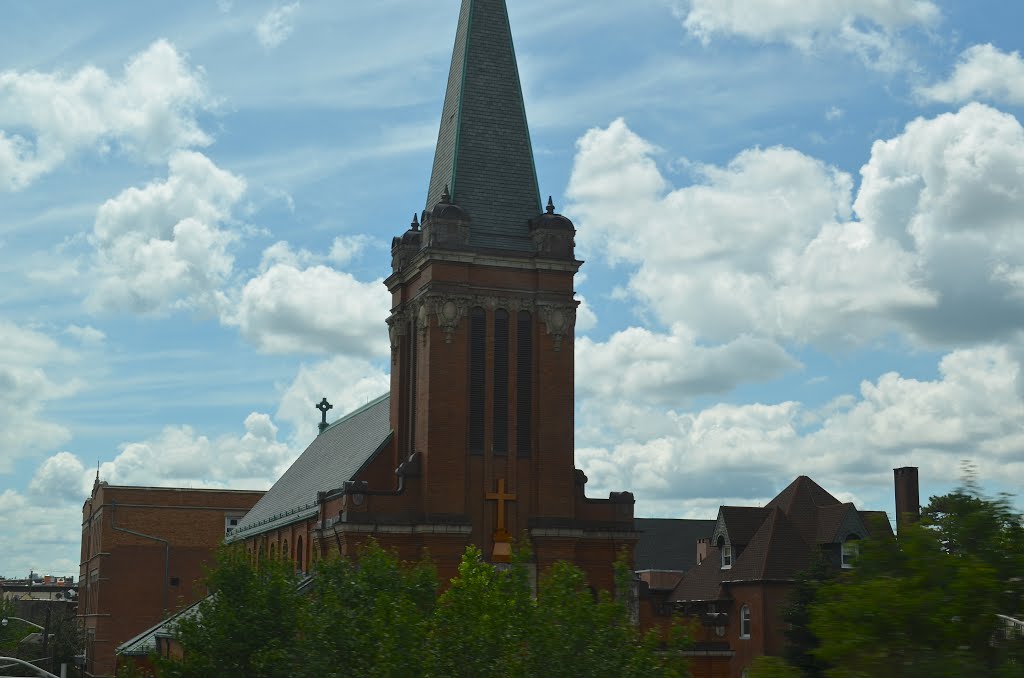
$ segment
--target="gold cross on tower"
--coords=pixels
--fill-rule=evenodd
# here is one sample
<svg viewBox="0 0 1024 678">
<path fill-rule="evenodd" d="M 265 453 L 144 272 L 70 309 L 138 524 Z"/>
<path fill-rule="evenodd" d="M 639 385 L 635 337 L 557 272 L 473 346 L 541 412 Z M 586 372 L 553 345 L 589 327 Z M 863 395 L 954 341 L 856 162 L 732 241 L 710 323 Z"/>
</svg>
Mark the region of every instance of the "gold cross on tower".
<svg viewBox="0 0 1024 678">
<path fill-rule="evenodd" d="M 484 498 L 497 501 L 497 528 L 493 534 L 494 544 L 492 559 L 496 562 L 509 562 L 511 554 L 511 536 L 505 528 L 505 501 L 516 501 L 516 495 L 505 491 L 505 481 L 501 477 L 497 481 L 497 492 L 487 492 Z"/>
</svg>

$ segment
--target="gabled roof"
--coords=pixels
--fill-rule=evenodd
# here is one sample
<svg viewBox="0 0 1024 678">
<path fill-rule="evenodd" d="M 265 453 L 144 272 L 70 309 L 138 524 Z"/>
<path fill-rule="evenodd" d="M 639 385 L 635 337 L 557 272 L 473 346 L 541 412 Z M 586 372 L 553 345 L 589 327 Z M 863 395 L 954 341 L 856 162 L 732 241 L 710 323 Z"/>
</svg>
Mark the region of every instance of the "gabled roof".
<svg viewBox="0 0 1024 678">
<path fill-rule="evenodd" d="M 719 523 L 723 525 L 730 544 L 734 546 L 742 546 L 748 544 L 762 524 L 770 512 L 769 508 L 756 507 L 722 506 L 719 511 Z M 716 538 L 719 531 L 716 529 Z"/>
<path fill-rule="evenodd" d="M 465 210 L 471 219 L 470 245 L 532 252 L 528 221 L 542 214 L 533 155 L 505 0 L 463 0 L 458 24 L 426 206 L 429 211 L 439 202 L 446 186 L 450 189 L 451 201 Z"/>
<path fill-rule="evenodd" d="M 728 575 L 729 570 L 721 570 L 721 554 L 718 548 L 711 546 L 708 550 L 707 558 L 684 574 L 682 578 L 668 598 L 668 602 L 711 601 L 721 599 L 721 583 L 724 575 Z"/>
<path fill-rule="evenodd" d="M 635 528 L 640 534 L 634 553 L 635 570 L 688 570 L 696 564 L 698 538 L 710 539 L 716 524 L 714 520 L 636 518 L 634 522 Z"/>
<path fill-rule="evenodd" d="M 317 493 L 341 487 L 344 482 L 352 479 L 359 470 L 388 440 L 391 434 L 389 394 L 385 394 L 333 423 L 317 436 L 289 468 L 245 516 L 227 541 L 241 539 L 318 514 Z"/>
</svg>

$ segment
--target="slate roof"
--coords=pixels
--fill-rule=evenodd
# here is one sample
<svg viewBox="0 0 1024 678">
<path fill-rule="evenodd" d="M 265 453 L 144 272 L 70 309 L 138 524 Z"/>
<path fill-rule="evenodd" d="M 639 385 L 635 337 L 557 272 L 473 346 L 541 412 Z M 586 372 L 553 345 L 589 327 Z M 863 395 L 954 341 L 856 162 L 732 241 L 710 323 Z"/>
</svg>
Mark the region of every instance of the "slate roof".
<svg viewBox="0 0 1024 678">
<path fill-rule="evenodd" d="M 451 201 L 465 210 L 471 218 L 470 245 L 481 247 L 533 251 L 527 221 L 541 215 L 541 205 L 531 144 L 505 0 L 463 0 L 458 24 L 426 206 L 429 211 L 439 202 L 446 185 L 450 187 Z"/>
<path fill-rule="evenodd" d="M 720 510 L 720 516 L 724 519 L 730 542 L 733 545 L 741 546 L 749 543 L 767 516 L 770 512 L 770 508 L 754 507 L 722 506 Z"/>
<path fill-rule="evenodd" d="M 635 529 L 639 532 L 639 540 L 635 548 L 634 557 L 636 570 L 690 570 L 696 563 L 696 541 L 701 538 L 710 539 L 716 524 L 714 520 L 636 518 L 634 522 Z"/>
<path fill-rule="evenodd" d="M 852 503 L 842 503 L 807 476 L 799 476 L 763 508 L 726 506 L 720 507 L 714 535 L 727 535 L 733 550 L 732 568 L 722 570 L 720 550 L 710 546 L 707 559 L 684 574 L 668 600 L 672 602 L 712 601 L 727 597 L 729 582 L 788 581 L 807 568 L 815 551 L 823 545 L 839 543 L 850 532 L 858 533 L 872 528 L 875 519 L 881 518 L 890 537 L 892 533 L 884 512 L 858 511 Z"/>
<path fill-rule="evenodd" d="M 724 571 L 722 575 L 723 579 L 733 581 L 782 580 L 793 579 L 795 575 L 810 566 L 810 550 L 794 524 L 779 508 L 775 507 L 770 512 L 756 534 L 737 559 L 731 570 Z"/>
<path fill-rule="evenodd" d="M 359 470 L 388 440 L 391 434 L 389 394 L 385 394 L 334 422 L 314 439 L 306 449 L 240 522 L 228 541 L 244 538 L 318 514 L 317 492 L 339 488 L 346 480 L 351 480 Z"/>
<path fill-rule="evenodd" d="M 119 655 L 136 656 L 147 656 L 157 650 L 157 638 L 164 637 L 174 637 L 175 627 L 179 620 L 198 616 L 200 612 L 200 604 L 207 598 L 203 598 L 168 618 L 149 628 L 118 646 L 114 652 Z"/>
<path fill-rule="evenodd" d="M 720 566 L 721 555 L 718 548 L 710 546 L 708 550 L 708 556 L 704 561 L 687 572 L 670 595 L 668 600 L 672 602 L 711 601 L 721 598 L 721 583 L 724 575 L 728 574 L 729 570 L 722 570 Z"/>
</svg>

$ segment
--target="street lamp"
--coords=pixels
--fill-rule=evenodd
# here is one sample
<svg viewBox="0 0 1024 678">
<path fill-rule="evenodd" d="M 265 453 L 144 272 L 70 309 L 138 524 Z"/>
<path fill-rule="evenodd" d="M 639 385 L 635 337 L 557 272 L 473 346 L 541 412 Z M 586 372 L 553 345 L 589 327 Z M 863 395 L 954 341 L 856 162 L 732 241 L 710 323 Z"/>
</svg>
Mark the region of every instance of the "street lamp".
<svg viewBox="0 0 1024 678">
<path fill-rule="evenodd" d="M 44 631 L 46 630 L 44 627 L 31 621 L 18 617 L 12 616 L 8 616 L 0 620 L 0 625 L 6 628 L 9 624 L 9 620 L 19 621 Z"/>
<path fill-rule="evenodd" d="M 0 625 L 6 628 L 11 620 L 19 621 L 42 631 L 42 648 L 44 659 L 47 663 L 48 667 L 53 668 L 50 663 L 49 644 L 49 639 L 50 609 L 46 608 L 46 627 L 26 619 L 14 616 L 5 616 L 0 621 Z M 53 675 L 48 672 L 47 675 Z"/>
</svg>

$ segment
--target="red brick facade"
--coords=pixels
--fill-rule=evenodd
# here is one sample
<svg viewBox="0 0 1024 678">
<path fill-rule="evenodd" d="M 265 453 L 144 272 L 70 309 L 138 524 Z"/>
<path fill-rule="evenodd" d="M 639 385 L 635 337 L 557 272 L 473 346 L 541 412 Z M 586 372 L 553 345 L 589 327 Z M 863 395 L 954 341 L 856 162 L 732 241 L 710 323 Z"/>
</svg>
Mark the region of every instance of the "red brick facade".
<svg viewBox="0 0 1024 678">
<path fill-rule="evenodd" d="M 205 590 L 198 582 L 218 545 L 222 543 L 230 520 L 241 518 L 262 496 L 264 492 L 112 486 L 99 481 L 83 507 L 82 538 L 78 611 L 86 637 L 86 676 L 113 676 L 115 669 L 115 650 L 120 644 L 157 623 L 169 613 L 188 605 L 205 595 Z"/>
</svg>

